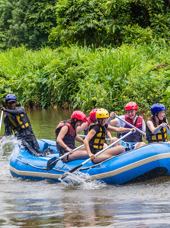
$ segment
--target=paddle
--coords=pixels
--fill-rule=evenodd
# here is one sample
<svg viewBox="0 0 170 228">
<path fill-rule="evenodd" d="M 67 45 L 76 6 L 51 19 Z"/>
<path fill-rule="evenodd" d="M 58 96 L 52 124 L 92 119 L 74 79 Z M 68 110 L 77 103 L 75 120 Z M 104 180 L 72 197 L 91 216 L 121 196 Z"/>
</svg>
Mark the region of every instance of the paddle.
<svg viewBox="0 0 170 228">
<path fill-rule="evenodd" d="M 70 152 L 67 153 L 62 156 L 58 158 L 54 157 L 48 160 L 47 165 L 47 172 L 51 170 L 56 164 L 57 162 L 70 154 Z M 74 149 L 73 152 L 83 147 L 84 145 L 84 144 Z"/>
<path fill-rule="evenodd" d="M 159 126 L 159 128 L 153 133 L 154 135 L 157 134 L 162 127 L 163 126 Z"/>
<path fill-rule="evenodd" d="M 123 139 L 128 136 L 133 132 L 131 131 L 129 132 L 122 137 L 111 144 L 107 147 L 95 154 L 95 158 L 96 157 L 108 149 L 116 144 Z M 83 162 L 79 165 L 75 167 L 69 171 L 67 172 L 72 173 L 78 169 L 92 159 L 90 158 L 89 158 Z M 61 177 L 60 179 L 64 179 L 68 174 L 69 173 L 64 173 Z"/>
<path fill-rule="evenodd" d="M 80 135 L 78 134 L 79 137 L 81 137 L 85 138 L 87 136 L 85 135 Z M 105 139 L 106 141 L 110 141 L 110 139 L 108 138 Z"/>
<path fill-rule="evenodd" d="M 137 129 L 135 130 L 137 131 L 144 135 L 145 136 L 146 136 L 146 132 L 145 134 L 144 132 L 137 128 L 133 125 L 122 119 L 118 116 L 115 114 L 115 117 L 120 120 L 122 121 L 133 128 Z"/>
<path fill-rule="evenodd" d="M 159 126 L 159 127 L 154 133 L 154 135 L 157 134 L 162 127 L 163 126 Z M 165 127 L 169 135 L 170 135 L 170 131 L 169 131 L 168 127 Z"/>
<path fill-rule="evenodd" d="M 166 127 L 166 129 L 169 135 L 170 135 L 170 132 L 168 127 Z"/>
<path fill-rule="evenodd" d="M 2 109 L 1 113 L 0 126 L 0 134 L 1 132 L 2 123 L 3 115 L 3 111 Z"/>
</svg>

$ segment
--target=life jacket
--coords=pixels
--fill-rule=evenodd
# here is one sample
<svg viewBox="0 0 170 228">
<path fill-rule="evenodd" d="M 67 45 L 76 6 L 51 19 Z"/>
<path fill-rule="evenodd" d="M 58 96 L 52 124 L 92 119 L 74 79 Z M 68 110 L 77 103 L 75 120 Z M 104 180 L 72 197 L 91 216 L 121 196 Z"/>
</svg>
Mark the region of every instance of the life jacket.
<svg viewBox="0 0 170 228">
<path fill-rule="evenodd" d="M 6 116 L 8 119 L 10 125 L 14 132 L 23 132 L 21 131 L 30 127 L 30 126 L 27 115 L 25 114 L 27 113 L 22 113 L 17 115 L 13 115 L 9 113 L 7 113 Z"/>
<path fill-rule="evenodd" d="M 74 149 L 75 147 L 75 142 L 76 132 L 75 130 L 70 123 L 68 123 L 65 121 L 61 121 L 57 127 L 55 131 L 56 136 L 56 140 L 57 138 L 59 133 L 62 127 L 66 125 L 67 127 L 68 125 L 68 131 L 67 133 L 62 140 L 63 140 L 63 141 L 69 148 Z"/>
<path fill-rule="evenodd" d="M 137 116 L 135 123 L 134 123 L 132 119 L 131 120 L 127 114 L 125 116 L 125 121 L 129 123 L 139 129 L 142 130 L 143 117 L 139 115 L 140 116 Z M 142 142 L 142 136 L 137 130 L 135 133 L 131 134 L 124 139 L 123 141 L 128 142 Z M 118 138 L 119 138 L 125 135 L 126 134 L 128 133 L 126 132 L 122 133 L 118 133 Z M 127 124 L 125 124 L 124 128 L 133 128 L 131 127 Z"/>
<path fill-rule="evenodd" d="M 88 125 L 86 129 L 84 129 L 84 135 L 87 135 L 89 126 L 93 123 L 94 123 L 90 118 L 89 116 L 87 119 Z"/>
<path fill-rule="evenodd" d="M 99 132 L 96 132 L 96 133 L 89 142 L 90 148 L 95 149 L 103 149 L 104 142 L 106 137 L 106 128 L 105 126 L 101 127 L 100 125 L 92 123 L 89 128 L 88 131 L 89 132 L 92 128 L 92 127 L 96 125 L 97 126 L 99 127 Z"/>
<path fill-rule="evenodd" d="M 154 135 L 150 130 L 147 125 L 146 127 L 146 138 L 148 141 L 148 143 L 150 143 L 164 142 L 168 141 L 167 136 L 167 132 L 166 128 L 161 128 L 158 133 Z M 157 127 L 158 125 L 155 121 L 153 117 L 151 117 L 146 121 L 151 121 L 153 123 L 154 127 Z M 160 123 L 161 124 L 163 122 L 167 123 L 165 122 L 167 122 L 165 117 L 162 122 L 161 120 Z"/>
</svg>

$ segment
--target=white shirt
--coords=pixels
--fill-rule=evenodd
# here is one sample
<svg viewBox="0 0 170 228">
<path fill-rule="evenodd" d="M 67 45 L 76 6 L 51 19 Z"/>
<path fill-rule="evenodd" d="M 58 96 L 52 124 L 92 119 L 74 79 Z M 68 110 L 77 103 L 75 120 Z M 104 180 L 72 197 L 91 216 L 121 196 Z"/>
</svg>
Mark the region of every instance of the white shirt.
<svg viewBox="0 0 170 228">
<path fill-rule="evenodd" d="M 125 127 L 125 125 L 127 124 L 122 121 L 116 118 L 115 120 L 116 120 L 117 122 L 116 126 L 121 127 Z M 144 131 L 146 131 L 146 125 L 144 120 L 143 118 L 142 125 L 142 131 L 146 132 Z M 120 116 L 118 117 L 121 118 L 123 120 L 125 120 L 125 115 Z M 134 121 L 133 121 L 134 123 L 136 122 Z"/>
</svg>

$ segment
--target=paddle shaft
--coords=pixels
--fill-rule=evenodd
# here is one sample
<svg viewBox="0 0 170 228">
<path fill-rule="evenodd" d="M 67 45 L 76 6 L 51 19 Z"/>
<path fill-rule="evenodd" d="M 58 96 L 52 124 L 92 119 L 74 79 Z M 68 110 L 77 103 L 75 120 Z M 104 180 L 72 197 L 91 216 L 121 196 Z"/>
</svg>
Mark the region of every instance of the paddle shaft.
<svg viewBox="0 0 170 228">
<path fill-rule="evenodd" d="M 163 126 L 159 126 L 159 128 L 153 133 L 154 135 L 157 134 L 162 127 Z"/>
<path fill-rule="evenodd" d="M 122 137 L 111 144 L 107 147 L 95 154 L 95 158 L 96 157 L 102 153 L 116 144 L 123 139 L 128 136 L 133 132 L 131 131 L 129 132 Z M 88 159 L 81 163 L 81 164 L 74 168 L 69 171 L 71 174 L 73 172 L 85 164 L 92 159 L 90 158 L 88 158 Z M 61 179 L 63 179 L 62 177 Z"/>
<path fill-rule="evenodd" d="M 154 135 L 158 133 L 162 127 L 163 126 L 159 126 L 159 127 L 154 133 Z M 170 131 L 169 131 L 168 127 L 165 127 L 169 135 L 170 135 Z"/>
<path fill-rule="evenodd" d="M 1 131 L 2 123 L 3 115 L 3 111 L 2 109 L 1 113 L 0 126 L 0 133 Z"/>
<path fill-rule="evenodd" d="M 170 132 L 167 126 L 166 129 L 169 135 L 170 135 Z"/>
<path fill-rule="evenodd" d="M 55 160 L 56 161 L 51 162 L 51 164 L 56 163 L 54 162 L 58 162 L 57 161 L 62 159 L 70 154 L 70 152 L 67 153 L 60 157 Z M 84 144 L 74 149 L 73 152 L 74 152 L 79 149 L 83 147 L 84 145 Z"/>
<path fill-rule="evenodd" d="M 137 129 L 135 130 L 137 131 L 144 135 L 145 137 L 146 135 L 146 133 L 145 133 L 139 129 L 135 127 L 135 126 L 120 118 L 119 116 L 115 115 L 116 118 L 122 121 L 133 128 Z"/>
</svg>

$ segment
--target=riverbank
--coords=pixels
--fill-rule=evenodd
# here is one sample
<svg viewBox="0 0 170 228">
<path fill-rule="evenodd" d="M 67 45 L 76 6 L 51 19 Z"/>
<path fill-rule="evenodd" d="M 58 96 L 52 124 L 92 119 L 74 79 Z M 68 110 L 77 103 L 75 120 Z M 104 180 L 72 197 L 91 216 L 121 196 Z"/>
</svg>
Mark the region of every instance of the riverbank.
<svg viewBox="0 0 170 228">
<path fill-rule="evenodd" d="M 123 45 L 118 48 L 104 48 L 92 49 L 85 47 L 83 48 L 75 46 L 67 47 L 60 47 L 54 50 L 49 48 L 44 48 L 38 51 L 34 51 L 28 50 L 24 47 L 16 48 L 0 53 L 0 101 L 3 101 L 7 93 L 15 93 L 18 98 L 19 103 L 29 108 L 38 107 L 68 108 L 79 109 L 88 111 L 96 107 L 103 107 L 109 110 L 115 110 L 121 113 L 124 109 L 124 105 L 131 100 L 135 101 L 139 107 L 139 112 L 148 111 L 153 103 L 162 102 L 169 108 L 170 107 L 168 97 L 165 92 L 169 84 L 170 66 L 170 62 L 169 58 L 170 54 L 169 45 L 164 42 L 158 43 L 153 41 L 151 44 L 134 45 Z"/>
</svg>

